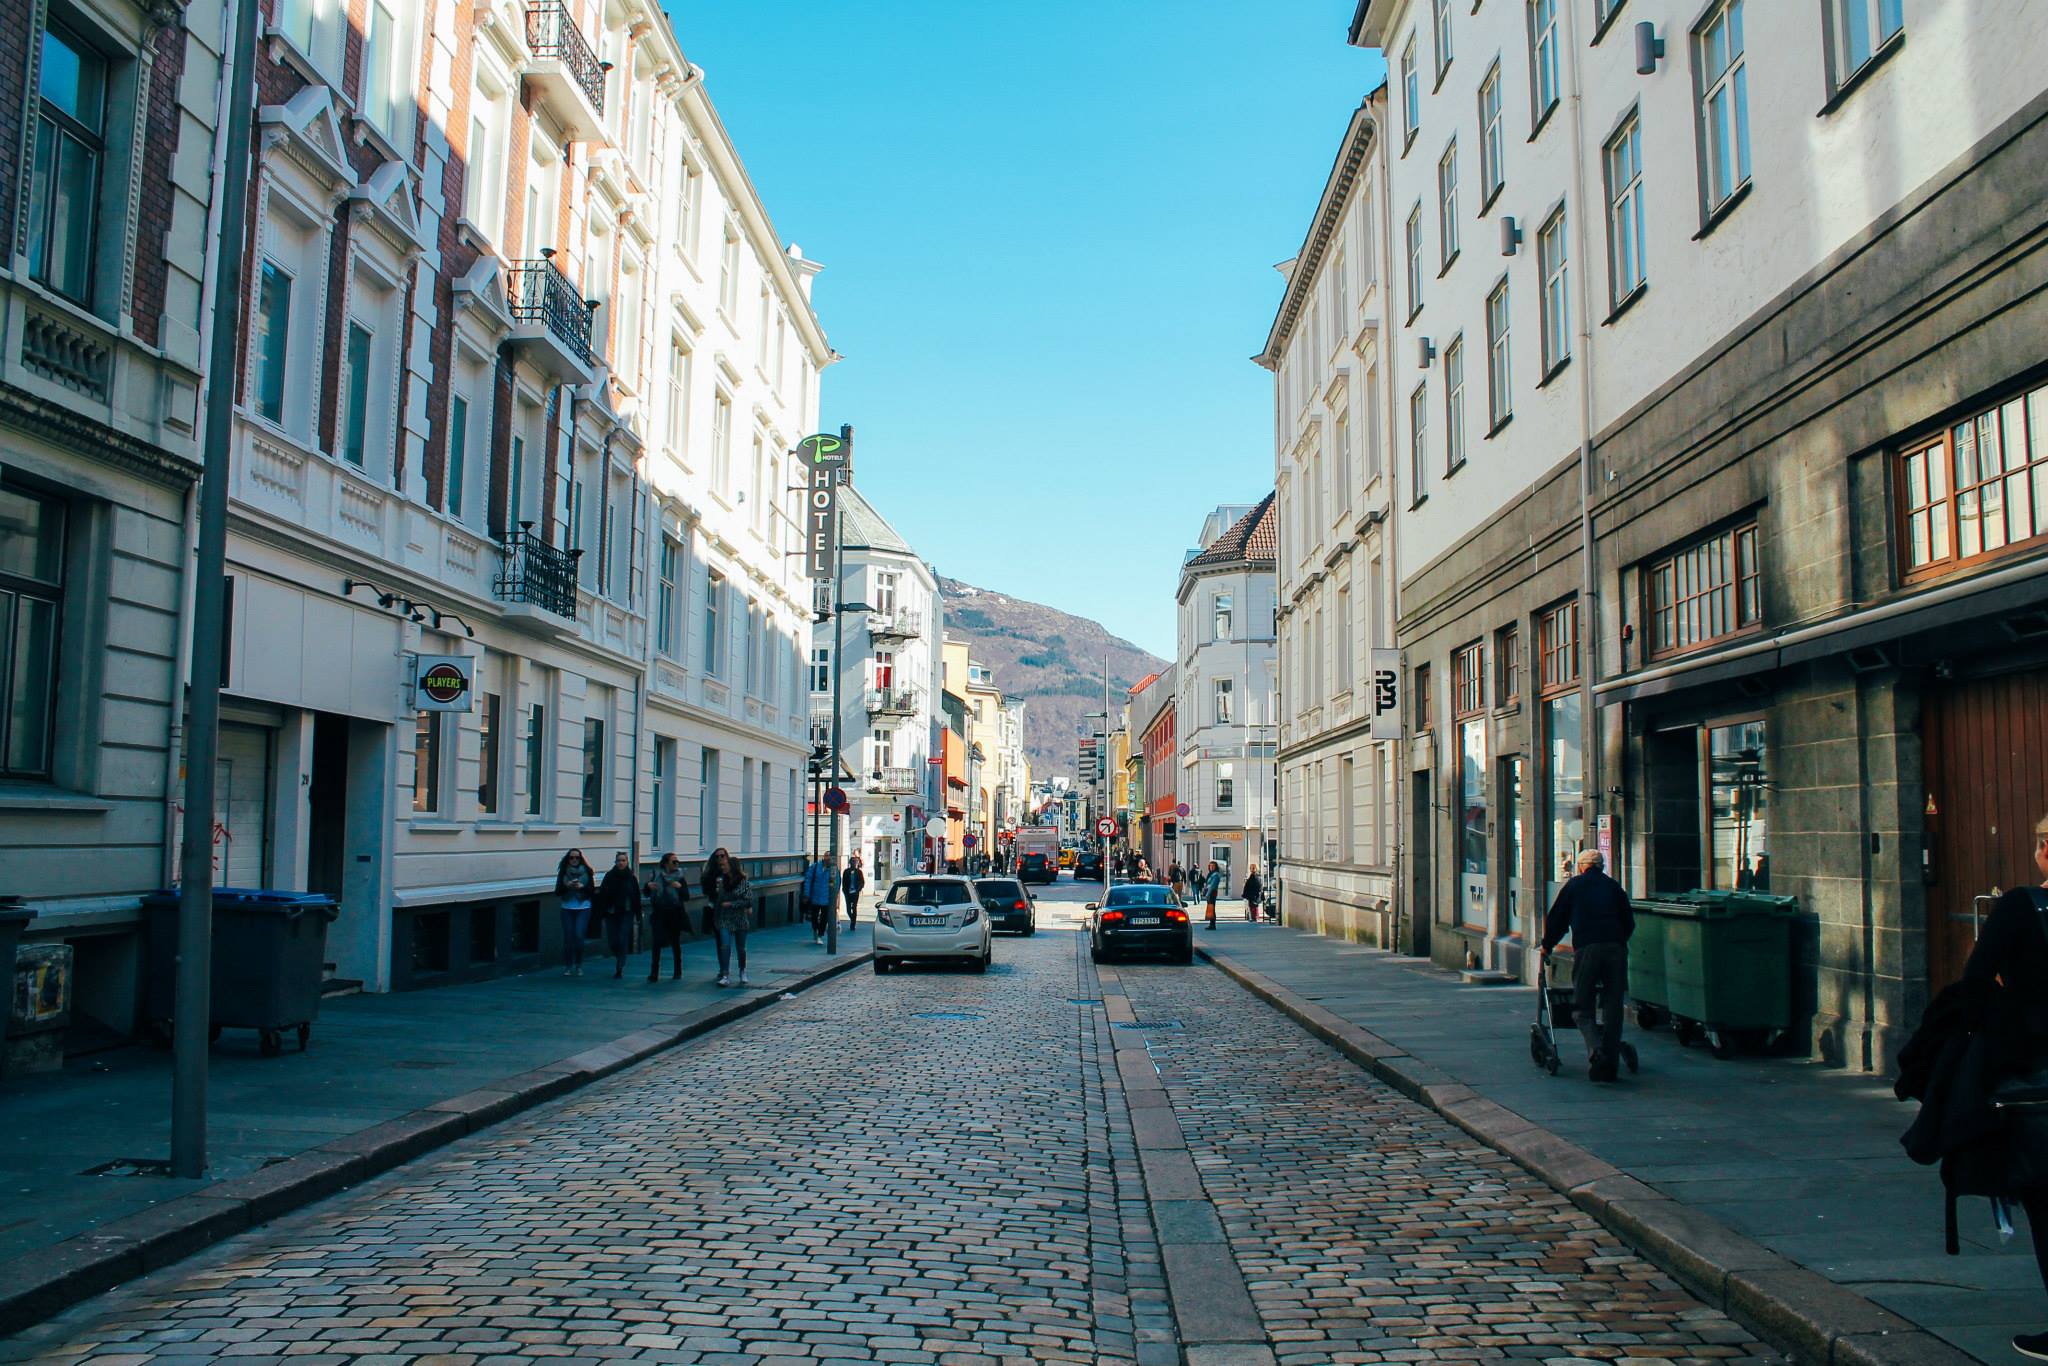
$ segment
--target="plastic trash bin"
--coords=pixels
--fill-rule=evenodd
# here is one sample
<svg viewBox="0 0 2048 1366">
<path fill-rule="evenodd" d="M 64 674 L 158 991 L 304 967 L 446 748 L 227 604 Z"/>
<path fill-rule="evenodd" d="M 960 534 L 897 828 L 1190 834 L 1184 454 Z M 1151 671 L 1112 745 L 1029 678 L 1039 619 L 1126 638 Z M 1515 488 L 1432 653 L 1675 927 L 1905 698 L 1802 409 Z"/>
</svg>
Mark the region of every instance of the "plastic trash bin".
<svg viewBox="0 0 2048 1366">
<path fill-rule="evenodd" d="M 339 914 L 334 900 L 322 894 L 229 888 L 214 889 L 209 1022 L 214 1039 L 226 1028 L 256 1029 L 264 1055 L 280 1053 L 284 1031 L 296 1031 L 301 1051 L 306 1048 L 320 1001 L 327 927 Z M 169 890 L 146 897 L 148 971 L 147 1019 L 167 1025 L 174 1013 L 178 894 Z"/>
<path fill-rule="evenodd" d="M 1666 925 L 1665 972 L 1668 1007 L 1680 1024 L 1681 1039 L 1689 1043 L 1706 1035 L 1720 1057 L 1741 1049 L 1760 1048 L 1791 1026 L 1794 929 L 1797 916 L 1796 898 L 1721 891 L 1704 891 L 1682 895 Z"/>
<path fill-rule="evenodd" d="M 1629 941 L 1628 970 L 1628 996 L 1635 1002 L 1637 1023 L 1641 1028 L 1652 1029 L 1665 1022 L 1671 1013 L 1666 968 L 1668 928 L 1671 918 L 1688 914 L 1686 907 L 1659 899 L 1644 899 L 1632 901 L 1635 917 L 1635 929 Z"/>
<path fill-rule="evenodd" d="M 35 918 L 36 912 L 24 906 L 20 897 L 0 897 L 0 978 L 11 980 L 15 952 L 28 922 Z"/>
</svg>

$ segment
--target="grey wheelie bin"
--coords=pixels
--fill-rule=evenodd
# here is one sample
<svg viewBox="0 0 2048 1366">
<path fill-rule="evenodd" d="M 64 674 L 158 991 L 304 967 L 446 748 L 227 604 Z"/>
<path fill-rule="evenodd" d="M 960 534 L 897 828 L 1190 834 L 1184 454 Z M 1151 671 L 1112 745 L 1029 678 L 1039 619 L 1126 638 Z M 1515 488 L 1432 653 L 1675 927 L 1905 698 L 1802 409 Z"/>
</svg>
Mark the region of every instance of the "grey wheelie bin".
<svg viewBox="0 0 2048 1366">
<path fill-rule="evenodd" d="M 252 1029 L 258 1033 L 261 1052 L 267 1056 L 281 1052 L 284 1032 L 295 1031 L 301 1052 L 306 1048 L 321 996 L 327 928 L 339 913 L 335 902 L 323 894 L 216 887 L 213 894 L 210 1012 L 211 1035 L 217 1039 L 223 1029 Z M 152 1024 L 167 1025 L 174 1013 L 178 894 L 169 890 L 145 898 L 149 966 L 147 1016 Z"/>
</svg>

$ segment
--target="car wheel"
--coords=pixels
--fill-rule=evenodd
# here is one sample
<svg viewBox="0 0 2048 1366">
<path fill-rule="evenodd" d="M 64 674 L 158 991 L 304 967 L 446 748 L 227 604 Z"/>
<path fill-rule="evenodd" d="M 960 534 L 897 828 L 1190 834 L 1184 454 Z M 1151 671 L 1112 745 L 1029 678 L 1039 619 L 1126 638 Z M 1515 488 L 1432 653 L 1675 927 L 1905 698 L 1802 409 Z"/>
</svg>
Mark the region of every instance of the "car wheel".
<svg viewBox="0 0 2048 1366">
<path fill-rule="evenodd" d="M 1104 961 L 1104 955 L 1100 945 L 1092 940 L 1091 941 L 1089 950 L 1091 961 L 1098 964 Z"/>
<path fill-rule="evenodd" d="M 1035 935 L 1035 918 L 1027 922 L 1026 928 L 1023 932 L 1025 937 L 1030 937 Z"/>
<path fill-rule="evenodd" d="M 1191 965 L 1194 960 L 1194 953 L 1191 945 L 1180 949 L 1175 956 L 1175 961 L 1182 965 Z"/>
<path fill-rule="evenodd" d="M 985 956 L 970 960 L 969 971 L 978 974 L 986 973 L 989 965 L 989 958 Z"/>
<path fill-rule="evenodd" d="M 873 961 L 874 972 L 878 975 L 886 975 L 891 969 L 891 964 L 886 960 L 877 956 Z"/>
</svg>

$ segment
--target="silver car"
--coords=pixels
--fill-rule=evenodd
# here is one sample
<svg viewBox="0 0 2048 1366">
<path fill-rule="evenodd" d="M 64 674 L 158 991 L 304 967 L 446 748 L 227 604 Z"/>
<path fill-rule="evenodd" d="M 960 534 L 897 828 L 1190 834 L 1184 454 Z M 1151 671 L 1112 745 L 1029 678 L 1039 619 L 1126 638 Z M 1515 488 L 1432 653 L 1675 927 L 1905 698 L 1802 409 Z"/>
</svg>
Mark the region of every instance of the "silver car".
<svg viewBox="0 0 2048 1366">
<path fill-rule="evenodd" d="M 993 959 L 992 925 L 969 878 L 962 876 L 914 876 L 897 879 L 874 909 L 873 962 L 876 974 L 888 973 L 901 963 L 922 960 L 963 960 L 971 972 L 985 972 Z"/>
</svg>

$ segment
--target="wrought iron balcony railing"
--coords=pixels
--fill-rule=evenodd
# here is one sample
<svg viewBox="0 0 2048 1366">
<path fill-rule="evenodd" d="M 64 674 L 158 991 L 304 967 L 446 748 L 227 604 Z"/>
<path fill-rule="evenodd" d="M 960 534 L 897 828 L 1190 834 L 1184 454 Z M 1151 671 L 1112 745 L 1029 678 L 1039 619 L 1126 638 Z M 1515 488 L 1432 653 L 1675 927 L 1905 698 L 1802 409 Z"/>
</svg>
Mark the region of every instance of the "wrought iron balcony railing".
<svg viewBox="0 0 2048 1366">
<path fill-rule="evenodd" d="M 502 570 L 494 586 L 498 601 L 532 605 L 574 621 L 578 608 L 576 569 L 581 550 L 566 551 L 548 544 L 533 531 L 534 523 L 525 521 L 506 539 Z"/>
<path fill-rule="evenodd" d="M 897 795 L 913 795 L 921 791 L 918 772 L 911 768 L 900 768 L 893 767 L 874 770 L 869 781 L 870 789 L 876 792 Z"/>
<path fill-rule="evenodd" d="M 894 687 L 868 690 L 866 699 L 868 713 L 878 715 L 893 715 L 906 716 L 915 715 L 919 708 L 919 695 L 914 689 Z"/>
<path fill-rule="evenodd" d="M 876 639 L 913 639 L 924 633 L 921 615 L 908 609 L 899 609 L 893 612 L 872 614 L 868 619 L 870 635 Z"/>
<path fill-rule="evenodd" d="M 564 348 L 586 365 L 591 361 L 592 322 L 590 309 L 573 284 L 549 258 L 522 260 L 511 266 L 510 308 L 516 324 L 544 326 Z"/>
<path fill-rule="evenodd" d="M 578 87 L 599 115 L 603 114 L 605 69 L 569 15 L 565 0 L 527 0 L 527 43 L 536 59 L 561 61 Z"/>
</svg>

